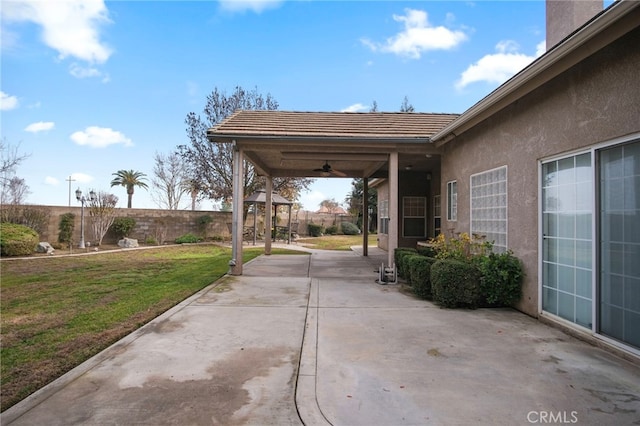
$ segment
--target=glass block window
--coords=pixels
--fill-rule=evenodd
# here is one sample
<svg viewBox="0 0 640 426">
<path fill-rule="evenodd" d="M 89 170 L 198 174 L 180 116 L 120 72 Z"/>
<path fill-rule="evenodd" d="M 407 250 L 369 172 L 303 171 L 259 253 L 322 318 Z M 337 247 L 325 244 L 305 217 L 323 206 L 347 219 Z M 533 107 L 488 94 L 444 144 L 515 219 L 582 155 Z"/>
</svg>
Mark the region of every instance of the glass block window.
<svg viewBox="0 0 640 426">
<path fill-rule="evenodd" d="M 389 200 L 381 200 L 378 204 L 378 217 L 379 223 L 378 232 L 382 234 L 388 234 L 389 230 Z"/>
<path fill-rule="evenodd" d="M 451 181 L 447 183 L 447 220 L 452 221 L 457 221 L 457 181 Z"/>
<path fill-rule="evenodd" d="M 470 188 L 471 194 L 471 233 L 485 237 L 487 241 L 494 243 L 494 252 L 503 252 L 507 250 L 507 166 L 472 175 Z"/>
<path fill-rule="evenodd" d="M 426 238 L 426 197 L 405 196 L 407 197 L 403 197 L 403 236 L 409 238 Z"/>
<path fill-rule="evenodd" d="M 435 195 L 433 201 L 433 206 L 434 228 L 434 237 L 437 237 L 441 232 L 441 199 L 440 195 Z"/>
</svg>

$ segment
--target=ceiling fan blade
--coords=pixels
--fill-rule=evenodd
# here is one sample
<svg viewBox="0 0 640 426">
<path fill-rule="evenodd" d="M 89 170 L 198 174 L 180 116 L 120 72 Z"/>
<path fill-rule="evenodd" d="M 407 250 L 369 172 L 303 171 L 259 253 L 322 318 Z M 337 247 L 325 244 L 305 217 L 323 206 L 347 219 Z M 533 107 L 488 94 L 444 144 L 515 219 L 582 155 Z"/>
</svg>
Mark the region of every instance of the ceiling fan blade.
<svg viewBox="0 0 640 426">
<path fill-rule="evenodd" d="M 346 173 L 336 170 L 333 169 L 329 172 L 332 174 L 339 177 L 346 177 L 347 175 Z"/>
</svg>

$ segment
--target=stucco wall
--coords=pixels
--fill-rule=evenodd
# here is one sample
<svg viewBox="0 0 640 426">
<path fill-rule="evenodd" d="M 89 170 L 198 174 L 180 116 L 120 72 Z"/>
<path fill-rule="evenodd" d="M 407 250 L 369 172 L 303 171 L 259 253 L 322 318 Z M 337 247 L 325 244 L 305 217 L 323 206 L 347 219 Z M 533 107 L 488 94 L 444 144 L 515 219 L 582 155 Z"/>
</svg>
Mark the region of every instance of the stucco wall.
<svg viewBox="0 0 640 426">
<path fill-rule="evenodd" d="M 508 165 L 508 245 L 524 263 L 526 272 L 523 299 L 518 308 L 531 315 L 537 316 L 538 304 L 538 187 L 538 160 L 592 146 L 640 130 L 640 87 L 637 73 L 640 68 L 640 30 L 636 29 L 613 44 L 611 48 L 597 53 L 582 63 L 521 99 L 443 147 L 441 183 L 442 207 L 446 212 L 446 181 L 457 180 L 458 200 L 458 222 L 448 222 L 443 214 L 443 231 L 469 232 L 470 224 L 470 175 L 504 165 Z"/>
</svg>

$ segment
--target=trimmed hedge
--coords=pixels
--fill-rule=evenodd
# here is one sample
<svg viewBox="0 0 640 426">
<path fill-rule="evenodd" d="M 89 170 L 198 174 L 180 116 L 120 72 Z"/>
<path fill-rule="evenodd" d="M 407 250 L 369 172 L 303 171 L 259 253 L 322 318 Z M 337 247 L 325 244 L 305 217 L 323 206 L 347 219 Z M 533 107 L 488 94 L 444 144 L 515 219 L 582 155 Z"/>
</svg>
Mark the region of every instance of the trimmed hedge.
<svg viewBox="0 0 640 426">
<path fill-rule="evenodd" d="M 396 266 L 396 271 L 398 276 L 406 279 L 409 278 L 408 272 L 405 268 L 404 263 L 404 256 L 413 255 L 417 253 L 416 249 L 412 248 L 396 248 L 394 251 L 394 262 Z"/>
<path fill-rule="evenodd" d="M 471 263 L 452 259 L 441 259 L 432 264 L 430 276 L 433 296 L 433 300 L 441 306 L 446 308 L 465 307 L 473 309 L 477 308 L 481 298 L 480 283 L 480 272 L 476 266 Z"/>
<path fill-rule="evenodd" d="M 341 230 L 344 235 L 356 235 L 360 234 L 360 230 L 359 229 L 355 224 L 348 222 L 343 222 L 341 225 Z"/>
<path fill-rule="evenodd" d="M 39 241 L 39 236 L 36 231 L 26 226 L 4 222 L 0 224 L 0 254 L 3 256 L 22 256 L 34 254 Z"/>
<path fill-rule="evenodd" d="M 404 256 L 405 265 L 409 272 L 409 280 L 412 286 L 413 293 L 424 299 L 432 299 L 432 294 L 431 281 L 430 277 L 431 271 L 431 266 L 438 260 L 418 254 Z"/>
<path fill-rule="evenodd" d="M 322 236 L 324 229 L 325 228 L 321 225 L 316 224 L 312 223 L 308 223 L 308 232 L 310 236 L 314 237 L 318 237 Z"/>
<path fill-rule="evenodd" d="M 510 305 L 520 300 L 522 293 L 522 284 L 524 277 L 524 273 L 522 262 L 510 251 L 498 254 L 492 253 L 486 257 L 481 259 L 478 263 L 481 274 L 481 292 L 484 299 L 484 303 L 491 305 L 506 306 Z"/>
<path fill-rule="evenodd" d="M 202 239 L 194 234 L 188 233 L 176 238 L 175 242 L 176 244 L 195 243 L 202 241 Z"/>
</svg>

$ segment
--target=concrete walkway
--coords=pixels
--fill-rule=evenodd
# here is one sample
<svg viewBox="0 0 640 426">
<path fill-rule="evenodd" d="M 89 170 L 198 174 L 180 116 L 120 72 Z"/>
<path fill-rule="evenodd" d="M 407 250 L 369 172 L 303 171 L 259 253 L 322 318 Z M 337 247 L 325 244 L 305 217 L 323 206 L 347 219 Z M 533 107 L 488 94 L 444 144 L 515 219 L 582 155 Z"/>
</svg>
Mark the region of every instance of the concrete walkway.
<svg viewBox="0 0 640 426">
<path fill-rule="evenodd" d="M 2 425 L 127 425 L 131 424 L 228 425 L 467 425 L 473 423 L 496 425 L 561 424 L 600 425 L 640 425 L 640 367 L 578 340 L 511 309 L 446 310 L 402 292 L 400 285 L 376 285 L 376 268 L 387 255 L 372 248 L 368 260 L 355 252 L 311 251 L 309 255 L 284 255 L 262 256 L 245 265 L 243 276 L 222 278 L 1 415 Z"/>
</svg>

